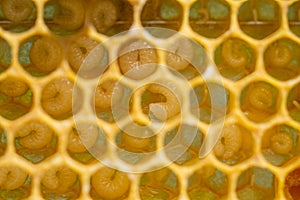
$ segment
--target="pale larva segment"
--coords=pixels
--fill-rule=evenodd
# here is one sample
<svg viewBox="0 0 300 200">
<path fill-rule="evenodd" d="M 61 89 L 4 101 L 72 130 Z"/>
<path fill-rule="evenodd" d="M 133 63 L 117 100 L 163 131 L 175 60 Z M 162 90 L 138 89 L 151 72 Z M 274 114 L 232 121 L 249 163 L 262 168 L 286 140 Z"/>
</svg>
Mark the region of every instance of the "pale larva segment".
<svg viewBox="0 0 300 200">
<path fill-rule="evenodd" d="M 3 0 L 2 3 L 2 8 L 4 16 L 10 21 L 18 23 L 24 20 L 28 19 L 32 12 L 34 7 L 32 0 Z"/>
<path fill-rule="evenodd" d="M 105 109 L 110 108 L 122 98 L 123 92 L 123 88 L 117 81 L 113 80 L 108 80 L 106 81 L 101 83 L 97 85 L 95 92 L 95 107 L 99 109 Z"/>
<path fill-rule="evenodd" d="M 242 68 L 246 66 L 247 64 L 247 55 L 243 50 L 242 52 L 240 48 L 241 44 L 240 44 L 236 41 L 232 39 L 228 39 L 230 40 L 226 40 L 223 44 L 221 53 L 222 57 L 222 58 L 227 65 L 234 68 Z"/>
<path fill-rule="evenodd" d="M 98 128 L 95 125 L 86 123 L 82 123 L 77 125 L 77 129 L 74 128 L 69 132 L 68 143 L 67 149 L 72 152 L 75 153 L 80 153 L 85 152 L 95 144 L 97 140 L 99 132 Z"/>
<path fill-rule="evenodd" d="M 278 68 L 287 67 L 290 63 L 292 59 L 292 53 L 288 46 L 282 43 L 278 42 L 276 42 L 269 47 L 266 52 L 266 60 L 269 64 L 269 67 L 272 68 Z"/>
<path fill-rule="evenodd" d="M 41 181 L 42 184 L 47 188 L 51 190 L 55 190 L 57 192 L 65 192 L 71 189 L 71 188 L 75 183 L 77 179 L 77 174 L 67 166 L 58 166 L 60 167 L 56 167 L 52 168 L 45 172 L 45 173 Z"/>
<path fill-rule="evenodd" d="M 53 71 L 60 66 L 61 61 L 62 63 L 63 55 L 63 51 L 61 46 L 57 40 L 48 36 L 43 36 L 39 38 L 34 42 L 30 51 L 30 59 L 35 68 L 40 72 L 47 73 L 49 73 Z"/>
<path fill-rule="evenodd" d="M 9 77 L 4 80 L 0 82 L 0 92 L 10 97 L 15 97 L 20 96 L 26 93 L 26 92 L 29 88 L 27 84 L 21 80 L 17 78 L 13 77 Z"/>
<path fill-rule="evenodd" d="M 220 138 L 217 143 L 214 149 L 214 152 L 216 156 L 225 160 L 232 159 L 240 150 L 242 146 L 242 134 L 240 128 L 236 125 L 231 125 L 224 127 Z"/>
<path fill-rule="evenodd" d="M 91 8 L 91 18 L 92 22 L 96 29 L 99 33 L 106 33 L 116 22 L 118 18 L 118 10 L 115 4 L 111 1 L 105 0 L 101 0 L 103 1 L 96 1 Z"/>
<path fill-rule="evenodd" d="M 249 88 L 249 94 L 248 99 L 249 97 L 249 102 L 253 108 L 264 111 L 267 111 L 272 105 L 274 101 L 273 99 L 273 95 L 269 88 L 261 84 L 259 85 L 256 86 L 258 87 L 253 87 Z"/>
<path fill-rule="evenodd" d="M 54 133 L 52 129 L 46 124 L 38 121 L 33 121 L 28 123 L 27 123 L 17 131 L 17 136 L 19 137 L 19 141 L 20 145 L 29 149 L 38 149 L 42 148 L 46 146 L 50 143 L 53 138 Z"/>
<path fill-rule="evenodd" d="M 44 110 L 50 115 L 54 117 L 58 117 L 58 118 L 68 114 L 71 113 L 72 109 L 72 96 L 74 84 L 68 78 L 62 77 L 63 78 L 58 78 L 53 80 L 49 83 L 43 88 L 41 100 L 41 104 Z"/>
<path fill-rule="evenodd" d="M 0 167 L 0 188 L 7 190 L 13 190 L 18 188 L 22 186 L 24 183 L 28 175 L 27 173 L 20 168 L 15 166 L 2 166 L 4 167 Z"/>
<path fill-rule="evenodd" d="M 156 118 L 160 120 L 164 120 L 172 117 L 176 115 L 180 112 L 181 108 L 180 106 L 180 102 L 176 95 L 172 92 L 174 92 L 163 86 L 161 85 L 153 84 L 148 87 L 149 91 L 153 93 L 158 93 L 162 95 L 166 98 L 166 102 L 152 103 L 149 105 L 150 111 Z"/>
<path fill-rule="evenodd" d="M 59 7 L 58 11 L 56 11 L 53 17 L 53 21 L 57 24 L 59 25 L 63 28 L 69 30 L 74 30 L 78 29 L 83 25 L 85 18 L 85 8 L 84 4 L 82 0 L 60 0 L 58 1 Z"/>
<path fill-rule="evenodd" d="M 272 135 L 270 140 L 271 144 L 271 148 L 275 153 L 282 154 L 289 154 L 293 147 L 293 140 L 291 136 L 288 133 L 284 132 L 278 132 Z"/>
<path fill-rule="evenodd" d="M 106 199 L 116 199 L 121 197 L 126 194 L 126 193 L 129 189 L 130 185 L 130 183 L 129 179 L 125 173 L 110 168 L 104 167 L 100 169 L 92 176 L 91 180 L 91 184 L 94 189 L 99 196 Z"/>
</svg>

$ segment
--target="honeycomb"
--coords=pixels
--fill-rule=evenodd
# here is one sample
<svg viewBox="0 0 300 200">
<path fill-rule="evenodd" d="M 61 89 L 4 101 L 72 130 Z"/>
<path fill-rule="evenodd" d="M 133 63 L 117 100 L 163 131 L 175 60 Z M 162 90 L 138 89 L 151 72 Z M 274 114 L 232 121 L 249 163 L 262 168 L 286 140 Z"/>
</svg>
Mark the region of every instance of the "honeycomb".
<svg viewBox="0 0 300 200">
<path fill-rule="evenodd" d="M 86 0 L 0 0 L 0 199 L 140 199 L 144 200 L 157 199 L 239 199 L 244 200 L 289 199 L 300 200 L 300 124 L 300 2 L 294 0 Z M 148 77 L 135 71 L 131 75 L 132 65 L 150 64 L 150 75 L 156 69 L 150 63 L 167 64 L 172 70 L 163 68 L 166 80 L 175 79 L 181 86 L 178 90 L 187 93 L 191 90 L 196 96 L 197 104 L 189 103 L 190 107 L 183 107 L 180 115 L 174 111 L 180 107 L 177 94 L 158 84 L 150 84 L 137 88 L 142 81 L 136 78 L 136 72 L 143 78 Z M 139 129 L 133 130 L 131 135 L 126 134 L 126 122 L 122 108 L 118 108 L 115 114 L 112 108 L 113 101 L 122 102 L 123 97 L 128 105 L 124 107 L 141 127 L 148 123 L 146 116 L 162 102 L 167 103 L 166 124 L 158 134 L 152 134 L 150 130 L 140 129 L 145 132 L 150 132 L 151 137 L 140 138 Z M 213 123 L 223 116 L 225 121 L 221 134 L 212 151 L 205 158 L 198 155 Z M 98 86 L 90 90 L 96 94 L 87 101 L 95 107 L 96 120 L 92 122 L 87 119 L 76 119 L 73 114 L 85 110 L 86 101 L 81 98 L 89 91 L 89 83 L 102 73 Z M 79 71 L 90 52 L 103 42 L 105 48 L 97 49 L 105 60 L 101 64 L 110 66 L 104 71 L 96 71 L 92 65 L 89 74 Z M 176 41 L 176 31 L 203 47 L 197 53 L 200 68 L 196 70 L 189 62 L 189 50 L 176 46 L 186 41 Z M 211 77 L 205 82 L 201 76 L 207 72 L 209 59 L 214 61 L 221 76 L 221 82 Z M 224 92 L 225 102 L 218 106 L 209 95 L 209 88 Z M 184 121 L 181 115 L 193 120 L 192 115 L 184 115 L 198 109 L 201 114 L 196 122 Z M 155 33 L 144 27 L 158 27 L 173 30 L 172 34 Z M 148 171 L 137 172 L 139 167 L 154 164 L 160 165 Z M 126 53 L 126 48 L 146 44 L 142 49 Z M 161 43 L 172 46 L 163 49 L 156 48 Z M 185 57 L 179 60 L 176 54 L 178 49 Z M 72 99 L 80 103 L 72 106 Z M 122 35 L 114 36 L 124 31 L 129 31 Z M 176 143 L 184 143 L 177 149 Z M 183 103 L 190 100 L 183 97 Z M 161 118 L 153 112 L 154 118 Z M 217 113 L 225 109 L 226 113 Z M 191 139 L 190 132 L 195 133 Z"/>
</svg>

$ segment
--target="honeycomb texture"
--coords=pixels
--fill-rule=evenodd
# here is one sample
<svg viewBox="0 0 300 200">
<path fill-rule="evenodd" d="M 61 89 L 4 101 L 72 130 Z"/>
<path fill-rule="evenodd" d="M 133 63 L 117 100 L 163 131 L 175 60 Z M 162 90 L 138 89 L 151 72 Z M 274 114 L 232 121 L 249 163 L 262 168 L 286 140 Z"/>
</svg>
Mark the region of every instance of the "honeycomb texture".
<svg viewBox="0 0 300 200">
<path fill-rule="evenodd" d="M 0 5 L 0 131 L 0 199 L 139 199 L 240 199 L 244 200 L 273 199 L 300 199 L 300 161 L 299 157 L 300 147 L 300 56 L 300 30 L 300 2 L 293 0 L 265 0 L 261 1 L 225 0 L 120 0 L 106 1 L 106 7 L 111 9 L 107 15 L 102 16 L 104 20 L 97 21 L 93 15 L 102 9 L 98 4 L 102 0 L 75 0 L 1 0 Z M 221 74 L 228 99 L 227 109 L 223 134 L 212 153 L 203 159 L 198 159 L 198 152 L 209 126 L 209 100 L 202 102 L 201 96 L 205 88 L 201 86 L 202 81 L 194 70 L 187 70 L 182 72 L 194 89 L 201 102 L 200 108 L 205 113 L 197 125 L 197 134 L 186 152 L 168 167 L 144 174 L 126 173 L 109 169 L 95 159 L 78 140 L 78 131 L 73 124 L 71 100 L 79 60 L 72 60 L 78 49 L 72 45 L 85 41 L 87 52 L 113 35 L 123 31 L 144 26 L 161 27 L 173 29 L 194 40 L 203 46 L 210 58 L 214 60 Z M 122 149 L 134 152 L 155 150 L 164 146 L 174 137 L 172 130 L 176 130 L 180 122 L 176 117 L 169 121 L 166 129 L 153 138 L 136 141 L 126 137 L 127 144 L 131 142 L 136 145 L 124 145 L 120 132 L 112 117 L 111 110 L 105 105 L 97 106 L 97 125 L 82 125 L 102 134 L 89 136 L 95 141 L 88 147 L 96 149 L 103 156 L 120 156 L 126 163 L 138 158 L 129 158 L 120 151 L 113 153 L 108 141 L 114 142 Z M 105 73 L 104 80 L 115 81 L 120 80 L 122 75 L 118 62 L 114 62 Z M 133 102 L 133 113 L 140 109 L 147 113 L 149 102 L 144 102 L 143 109 Z M 156 101 L 164 98 L 150 92 L 142 94 L 152 96 L 149 101 Z M 158 51 L 156 59 L 164 61 L 163 53 Z M 109 54 L 116 54 L 116 48 L 107 49 Z M 51 59 L 42 61 L 37 58 L 45 55 Z M 106 185 L 113 177 L 114 182 L 109 189 Z M 124 81 L 125 86 L 130 88 L 131 81 Z M 135 98 L 139 99 L 143 98 L 141 91 Z M 129 41 L 124 36 L 123 44 Z M 18 7 L 12 4 L 25 5 Z M 168 154 L 164 159 L 172 157 Z"/>
</svg>

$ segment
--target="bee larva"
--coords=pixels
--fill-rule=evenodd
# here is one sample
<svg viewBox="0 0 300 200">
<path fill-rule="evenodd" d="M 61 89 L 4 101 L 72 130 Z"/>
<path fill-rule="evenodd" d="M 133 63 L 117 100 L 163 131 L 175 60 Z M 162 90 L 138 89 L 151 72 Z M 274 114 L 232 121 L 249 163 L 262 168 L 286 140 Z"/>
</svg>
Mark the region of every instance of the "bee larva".
<svg viewBox="0 0 300 200">
<path fill-rule="evenodd" d="M 10 97 L 15 97 L 20 96 L 26 93 L 27 90 L 29 89 L 26 83 L 14 77 L 8 77 L 0 83 L 0 92 Z"/>
<path fill-rule="evenodd" d="M 3 166 L 5 167 L 0 167 L 0 188 L 7 190 L 13 190 L 18 188 L 22 186 L 24 183 L 28 175 L 28 174 L 18 167 L 14 166 Z"/>
<path fill-rule="evenodd" d="M 286 45 L 282 43 L 276 42 L 269 47 L 266 52 L 265 59 L 269 64 L 269 67 L 279 68 L 284 67 L 288 67 L 292 59 L 292 53 L 289 47 Z"/>
<path fill-rule="evenodd" d="M 60 167 L 56 167 L 52 168 L 45 172 L 41 182 L 47 188 L 51 190 L 54 190 L 58 192 L 65 192 L 71 189 L 71 188 L 75 183 L 77 179 L 77 174 L 72 170 L 66 166 L 58 166 Z"/>
<path fill-rule="evenodd" d="M 227 40 L 223 43 L 221 55 L 222 55 L 222 58 L 226 64 L 230 67 L 237 68 L 242 68 L 246 66 L 247 64 L 247 54 L 241 50 L 241 44 L 238 43 L 240 42 L 233 40 L 235 39 L 229 39 L 231 40 Z"/>
<path fill-rule="evenodd" d="M 32 0 L 3 0 L 2 3 L 2 7 L 4 16 L 9 20 L 17 23 L 27 19 L 31 14 L 33 10 L 34 6 Z"/>
<path fill-rule="evenodd" d="M 91 12 L 91 18 L 92 22 L 96 29 L 99 33 L 106 33 L 116 22 L 118 18 L 118 10 L 115 4 L 111 1 L 105 0 L 101 0 L 103 1 L 96 1 L 96 2 L 93 6 Z"/>
<path fill-rule="evenodd" d="M 242 146 L 242 135 L 241 131 L 239 127 L 235 125 L 229 125 L 231 126 L 227 126 L 224 128 L 220 138 L 219 139 L 214 149 L 214 152 L 216 156 L 225 160 L 227 160 L 233 158 L 239 151 Z"/>
<path fill-rule="evenodd" d="M 72 99 L 73 87 L 74 85 L 72 81 L 71 82 L 68 78 L 62 77 L 64 78 L 57 78 L 48 83 L 43 89 L 42 91 L 41 104 L 44 110 L 50 115 L 57 118 L 70 114 L 72 110 Z"/>
<path fill-rule="evenodd" d="M 85 18 L 85 7 L 82 1 L 83 0 L 59 0 L 58 2 L 59 6 L 59 10 L 54 13 L 53 20 L 55 23 L 68 30 L 74 30 L 78 29 L 83 25 Z"/>
<path fill-rule="evenodd" d="M 30 51 L 30 59 L 32 63 L 37 70 L 41 72 L 48 73 L 54 71 L 60 64 L 63 58 L 63 53 L 62 48 L 58 41 L 55 39 L 47 36 L 43 36 L 39 38 L 34 42 Z"/>
<path fill-rule="evenodd" d="M 103 167 L 94 174 L 91 179 L 91 184 L 92 186 L 100 197 L 107 199 L 114 199 L 122 197 L 128 191 L 130 186 L 130 182 L 126 174 L 117 170 L 105 167 Z"/>
<path fill-rule="evenodd" d="M 43 147 L 44 147 L 50 143 L 52 139 L 54 134 L 50 127 L 44 123 L 36 121 L 31 121 L 33 122 L 27 123 L 17 131 L 17 135 L 19 138 L 19 142 L 22 146 L 27 148 L 30 149 L 39 149 Z"/>
<path fill-rule="evenodd" d="M 283 132 L 277 132 L 271 136 L 271 148 L 275 153 L 282 154 L 287 154 L 292 150 L 293 146 L 293 140 L 291 136 L 287 133 Z"/>
</svg>

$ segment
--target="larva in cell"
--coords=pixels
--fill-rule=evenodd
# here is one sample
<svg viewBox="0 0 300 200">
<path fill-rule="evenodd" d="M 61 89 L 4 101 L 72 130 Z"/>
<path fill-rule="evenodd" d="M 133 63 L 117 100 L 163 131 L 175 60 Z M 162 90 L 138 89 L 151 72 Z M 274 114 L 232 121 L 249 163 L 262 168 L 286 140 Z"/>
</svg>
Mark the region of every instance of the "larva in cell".
<svg viewBox="0 0 300 200">
<path fill-rule="evenodd" d="M 77 72 L 85 60 L 86 58 L 90 53 L 99 43 L 96 41 L 92 39 L 85 36 L 83 36 L 79 38 L 71 43 L 69 47 L 67 57 L 68 55 L 68 61 L 73 70 Z M 99 58 L 100 59 L 96 61 L 95 64 L 100 63 L 101 59 L 103 55 L 97 55 Z M 94 67 L 95 66 L 91 66 L 90 68 Z"/>
<path fill-rule="evenodd" d="M 151 103 L 149 106 L 149 108 L 151 112 L 156 118 L 160 120 L 164 120 L 174 116 L 178 114 L 180 111 L 180 103 L 177 98 L 175 94 L 167 88 L 163 86 L 155 84 L 153 84 L 148 87 L 149 91 L 153 93 L 157 93 L 161 94 L 166 97 L 166 102 Z"/>
<path fill-rule="evenodd" d="M 20 96 L 26 93 L 27 90 L 29 89 L 26 83 L 14 77 L 8 77 L 0 83 L 0 92 L 10 97 L 15 97 Z"/>
<path fill-rule="evenodd" d="M 126 174 L 117 170 L 105 167 L 103 167 L 94 174 L 91 179 L 91 184 L 99 196 L 105 199 L 114 199 L 122 197 L 129 189 L 130 185 L 130 182 Z"/>
<path fill-rule="evenodd" d="M 231 40 L 226 40 L 223 44 L 221 52 L 222 58 L 225 63 L 230 67 L 235 68 L 242 68 L 246 66 L 247 64 L 247 54 L 243 51 L 241 50 L 241 46 L 240 42 L 230 39 Z"/>
<path fill-rule="evenodd" d="M 261 84 L 257 84 L 250 87 L 249 88 L 248 97 L 250 105 L 254 107 L 253 108 L 263 111 L 268 111 L 268 109 L 272 106 L 274 101 L 272 91 L 270 91 L 270 89 L 265 86 Z"/>
<path fill-rule="evenodd" d="M 32 122 L 27 123 L 17 131 L 17 136 L 19 137 L 19 141 L 20 145 L 29 149 L 39 149 L 44 147 L 50 143 L 52 139 L 54 134 L 52 130 L 47 124 L 40 122 L 36 121 L 32 121 Z"/>
<path fill-rule="evenodd" d="M 63 58 L 63 53 L 62 48 L 58 41 L 55 39 L 47 36 L 43 36 L 39 38 L 34 42 L 30 51 L 30 59 L 35 68 L 41 72 L 48 73 L 54 71 L 60 64 Z"/>
<path fill-rule="evenodd" d="M 129 135 L 125 133 L 122 134 L 122 139 L 124 143 L 127 146 L 125 147 L 130 146 L 132 148 L 138 149 L 142 149 L 146 147 L 150 147 L 151 146 L 152 138 L 150 137 L 145 138 L 141 138 Z"/>
<path fill-rule="evenodd" d="M 291 136 L 287 133 L 283 132 L 277 132 L 271 136 L 271 148 L 275 153 L 282 154 L 287 154 L 292 150 L 293 146 L 293 140 Z"/>
<path fill-rule="evenodd" d="M 68 145 L 67 147 L 69 151 L 76 153 L 80 153 L 85 152 L 94 145 L 98 137 L 98 129 L 95 125 L 86 123 L 82 123 L 77 125 L 77 129 L 73 128 L 72 129 L 69 133 L 68 141 Z"/>
<path fill-rule="evenodd" d="M 242 134 L 240 128 L 236 125 L 229 125 L 224 128 L 220 138 L 217 143 L 214 149 L 214 152 L 216 156 L 222 159 L 227 160 L 233 158 L 239 151 L 242 146 Z"/>
<path fill-rule="evenodd" d="M 112 106 L 112 103 L 116 102 L 121 99 L 122 95 L 123 95 L 123 91 L 122 87 L 118 85 L 116 81 L 111 80 L 107 80 L 109 81 L 106 81 L 97 85 L 95 93 L 95 107 L 100 109 L 104 109 L 109 108 Z"/>
<path fill-rule="evenodd" d="M 292 53 L 288 46 L 284 44 L 277 42 L 270 46 L 266 52 L 265 59 L 269 64 L 269 67 L 279 68 L 288 66 L 292 59 Z"/>
<path fill-rule="evenodd" d="M 54 190 L 58 192 L 65 192 L 69 190 L 74 185 L 77 180 L 77 174 L 67 166 L 58 166 L 60 167 L 56 167 L 52 168 L 45 172 L 41 182 L 45 187 L 51 190 Z"/>
<path fill-rule="evenodd" d="M 3 0 L 2 3 L 2 8 L 4 16 L 9 20 L 17 23 L 27 19 L 31 14 L 33 10 L 34 6 L 32 0 Z"/>
<path fill-rule="evenodd" d="M 103 1 L 98 1 L 93 5 L 91 13 L 91 18 L 92 22 L 96 29 L 99 33 L 106 33 L 116 22 L 118 18 L 118 10 L 115 4 L 111 1 L 105 0 L 101 0 Z"/>
<path fill-rule="evenodd" d="M 53 19 L 54 23 L 55 23 L 68 30 L 74 30 L 78 29 L 83 25 L 85 18 L 85 7 L 83 4 L 82 0 L 59 0 L 58 3 L 59 7 L 58 11 L 54 13 Z"/>
<path fill-rule="evenodd" d="M 50 115 L 54 117 L 58 117 L 58 118 L 68 114 L 71 113 L 72 109 L 72 97 L 73 87 L 74 85 L 72 81 L 71 82 L 68 78 L 62 77 L 64 78 L 57 78 L 48 83 L 43 89 L 42 91 L 41 104 L 44 110 Z"/>
<path fill-rule="evenodd" d="M 131 43 L 127 46 L 121 51 L 121 55 L 119 58 L 119 65 L 122 73 L 127 75 L 126 76 L 133 79 L 142 79 L 148 76 L 153 73 L 156 69 L 156 64 L 158 59 L 157 56 L 156 50 L 152 47 L 146 42 L 141 40 L 138 40 Z"/>
<path fill-rule="evenodd" d="M 188 39 L 184 38 L 179 38 L 168 50 L 166 58 L 167 64 L 170 68 L 171 67 L 176 70 L 182 70 L 186 68 L 190 63 L 192 60 L 194 56 L 194 47 L 193 45 Z"/>
<path fill-rule="evenodd" d="M 18 167 L 14 166 L 5 166 L 0 168 L 0 188 L 7 190 L 13 190 L 18 188 L 22 186 L 24 183 L 28 175 L 27 173 Z"/>
</svg>

